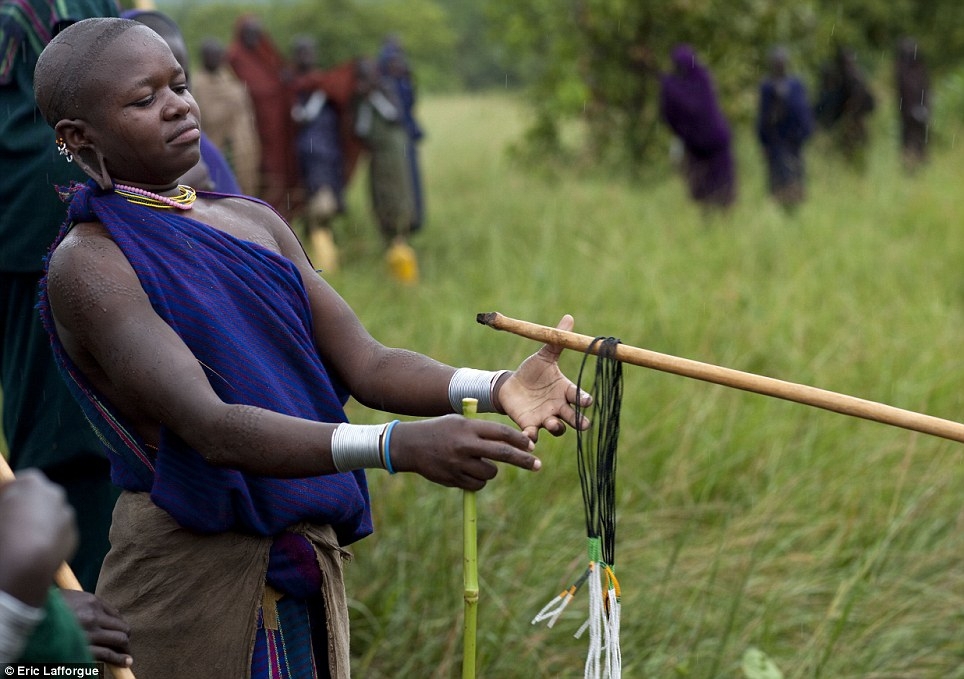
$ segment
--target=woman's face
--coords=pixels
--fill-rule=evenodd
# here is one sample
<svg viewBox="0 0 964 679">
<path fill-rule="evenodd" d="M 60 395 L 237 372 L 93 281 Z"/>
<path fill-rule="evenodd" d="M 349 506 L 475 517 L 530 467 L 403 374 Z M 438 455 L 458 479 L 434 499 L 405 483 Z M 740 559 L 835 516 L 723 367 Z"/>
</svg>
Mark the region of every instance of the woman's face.
<svg viewBox="0 0 964 679">
<path fill-rule="evenodd" d="M 87 102 L 92 114 L 88 118 L 91 139 L 104 156 L 109 174 L 118 182 L 159 186 L 171 184 L 197 163 L 200 157 L 200 114 L 197 104 L 187 88 L 186 75 L 165 41 L 147 27 L 128 30 L 106 50 L 95 68 L 106 75 L 95 78 L 96 94 Z"/>
</svg>

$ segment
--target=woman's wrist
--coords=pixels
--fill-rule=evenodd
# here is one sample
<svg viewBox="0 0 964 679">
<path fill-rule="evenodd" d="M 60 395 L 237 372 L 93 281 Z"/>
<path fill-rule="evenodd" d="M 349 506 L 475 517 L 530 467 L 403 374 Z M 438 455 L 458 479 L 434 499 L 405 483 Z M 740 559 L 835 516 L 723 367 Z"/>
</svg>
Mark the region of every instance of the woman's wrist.
<svg viewBox="0 0 964 679">
<path fill-rule="evenodd" d="M 395 471 L 391 457 L 391 433 L 399 421 L 394 420 L 388 423 L 379 425 L 359 425 L 347 423 L 341 423 L 333 430 L 330 445 L 332 462 L 337 472 L 347 472 L 361 469 L 376 468 L 384 469 L 393 475 Z"/>
<path fill-rule="evenodd" d="M 462 414 L 462 402 L 464 398 L 475 398 L 478 402 L 478 413 L 485 413 L 499 412 L 495 395 L 495 391 L 510 371 L 505 370 L 497 371 L 485 371 L 468 368 L 459 368 L 453 374 L 448 387 L 449 402 L 454 412 Z"/>
<path fill-rule="evenodd" d="M 507 381 L 512 376 L 513 372 L 508 370 L 502 370 L 495 380 L 492 387 L 492 397 L 491 395 L 493 411 L 501 414 L 505 414 L 505 410 L 501 403 L 501 399 L 500 396 L 502 388 Z"/>
</svg>

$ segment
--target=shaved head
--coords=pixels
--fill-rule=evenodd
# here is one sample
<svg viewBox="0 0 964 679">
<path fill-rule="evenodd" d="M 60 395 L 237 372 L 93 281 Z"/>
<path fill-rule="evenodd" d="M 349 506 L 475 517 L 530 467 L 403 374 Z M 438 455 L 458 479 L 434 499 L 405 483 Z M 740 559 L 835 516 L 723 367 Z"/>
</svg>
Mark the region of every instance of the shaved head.
<svg viewBox="0 0 964 679">
<path fill-rule="evenodd" d="M 105 74 L 98 71 L 107 69 L 102 58 L 104 53 L 121 35 L 134 28 L 145 30 L 145 26 L 139 22 L 116 18 L 91 18 L 73 24 L 54 37 L 38 58 L 34 76 L 34 93 L 39 108 L 47 123 L 53 128 L 61 120 L 82 117 L 87 102 L 93 93 L 86 91 L 96 79 L 102 80 Z"/>
<path fill-rule="evenodd" d="M 154 10 L 130 10 L 122 14 L 123 18 L 128 18 L 143 24 L 153 30 L 167 42 L 175 57 L 187 74 L 190 72 L 190 62 L 188 50 L 181 31 L 173 19 L 162 13 Z"/>
</svg>

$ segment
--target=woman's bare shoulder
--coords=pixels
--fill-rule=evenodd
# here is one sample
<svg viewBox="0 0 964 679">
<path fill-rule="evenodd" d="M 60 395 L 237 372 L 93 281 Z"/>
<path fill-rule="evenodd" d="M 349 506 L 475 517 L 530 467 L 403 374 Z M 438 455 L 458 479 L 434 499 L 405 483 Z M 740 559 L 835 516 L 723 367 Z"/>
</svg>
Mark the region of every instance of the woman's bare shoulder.
<svg viewBox="0 0 964 679">
<path fill-rule="evenodd" d="M 118 295 L 128 298 L 142 290 L 135 273 L 121 250 L 111 238 L 103 225 L 98 222 L 79 222 L 72 227 L 53 251 L 48 262 L 47 279 L 47 289 L 53 311 L 59 322 L 68 323 L 70 318 L 83 320 L 88 313 L 97 308 L 104 308 L 104 302 L 107 297 Z"/>
<path fill-rule="evenodd" d="M 90 263 L 92 259 L 108 256 L 112 253 L 121 253 L 119 249 L 101 222 L 79 222 L 72 225 L 51 254 L 48 267 L 51 272 L 72 269 L 79 265 Z"/>
</svg>

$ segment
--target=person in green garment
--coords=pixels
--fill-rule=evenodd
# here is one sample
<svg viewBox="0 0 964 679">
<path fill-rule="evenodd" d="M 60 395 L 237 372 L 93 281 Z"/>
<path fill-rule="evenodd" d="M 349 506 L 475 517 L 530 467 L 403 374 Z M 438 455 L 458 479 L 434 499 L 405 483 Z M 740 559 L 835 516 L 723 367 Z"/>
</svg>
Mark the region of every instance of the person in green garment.
<svg viewBox="0 0 964 679">
<path fill-rule="evenodd" d="M 33 74 L 38 54 L 60 29 L 77 21 L 94 16 L 118 16 L 116 0 L 4 0 L 0 5 L 0 128 L 0 340 L 0 391 L 2 395 L 2 426 L 14 471 L 35 466 L 64 488 L 75 511 L 80 535 L 79 547 L 70 565 L 85 590 L 93 591 L 106 552 L 111 515 L 119 490 L 111 483 L 108 462 L 100 442 L 67 389 L 55 365 L 47 334 L 35 309 L 45 256 L 67 214 L 67 206 L 58 196 L 57 187 L 87 178 L 74 164 L 64 163 L 55 150 L 54 134 L 37 111 L 33 90 Z"/>
<path fill-rule="evenodd" d="M 415 196 L 408 154 L 409 139 L 404 125 L 403 110 L 396 94 L 380 74 L 375 61 L 369 58 L 361 58 L 356 63 L 356 96 L 354 104 L 355 133 L 363 142 L 369 153 L 369 184 L 371 203 L 387 252 L 386 256 L 397 278 L 406 282 L 413 282 L 417 277 L 417 266 L 414 253 L 408 243 L 412 225 L 416 218 Z"/>
<path fill-rule="evenodd" d="M 117 666 L 131 666 L 132 659 L 128 652 L 130 628 L 116 611 L 88 593 L 74 592 L 69 595 L 85 602 L 82 606 L 68 605 L 65 593 L 52 584 L 58 568 L 77 549 L 78 537 L 74 511 L 66 501 L 64 489 L 49 481 L 39 470 L 29 469 L 20 473 L 16 479 L 0 484 L 0 663 L 55 662 L 92 662 L 96 659 Z"/>
</svg>

